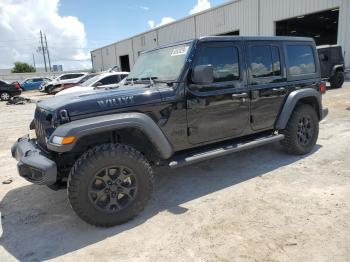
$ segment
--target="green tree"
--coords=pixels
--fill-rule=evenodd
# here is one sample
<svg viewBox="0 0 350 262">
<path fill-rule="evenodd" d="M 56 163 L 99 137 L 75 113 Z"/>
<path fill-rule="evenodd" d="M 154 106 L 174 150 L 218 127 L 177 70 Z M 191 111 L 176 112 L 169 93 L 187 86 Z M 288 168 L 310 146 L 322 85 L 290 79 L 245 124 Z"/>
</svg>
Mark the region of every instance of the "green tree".
<svg viewBox="0 0 350 262">
<path fill-rule="evenodd" d="M 13 69 L 10 71 L 13 73 L 27 73 L 36 72 L 36 69 L 32 66 L 26 63 L 20 62 L 15 62 L 14 65 Z"/>
</svg>

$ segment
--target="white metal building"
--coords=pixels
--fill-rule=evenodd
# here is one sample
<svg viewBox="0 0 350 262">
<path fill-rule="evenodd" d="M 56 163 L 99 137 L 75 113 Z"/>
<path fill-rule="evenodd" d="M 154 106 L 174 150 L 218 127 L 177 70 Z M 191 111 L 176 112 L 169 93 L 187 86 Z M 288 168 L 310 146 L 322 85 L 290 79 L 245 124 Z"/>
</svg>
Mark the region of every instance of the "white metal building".
<svg viewBox="0 0 350 262">
<path fill-rule="evenodd" d="M 117 65 L 124 71 L 128 71 L 142 51 L 162 45 L 203 36 L 216 35 L 266 36 L 281 35 L 307 36 L 314 37 L 318 45 L 331 44 L 338 44 L 342 46 L 347 67 L 350 65 L 350 0 L 235 0 L 174 22 L 151 30 L 146 32 L 92 51 L 91 55 L 93 70 L 100 71 Z"/>
</svg>

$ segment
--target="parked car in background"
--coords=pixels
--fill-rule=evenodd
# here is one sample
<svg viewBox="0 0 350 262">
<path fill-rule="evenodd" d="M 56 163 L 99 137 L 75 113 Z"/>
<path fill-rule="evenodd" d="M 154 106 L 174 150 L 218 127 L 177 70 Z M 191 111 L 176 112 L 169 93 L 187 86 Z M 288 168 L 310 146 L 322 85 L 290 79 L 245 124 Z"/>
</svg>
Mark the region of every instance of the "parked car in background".
<svg viewBox="0 0 350 262">
<path fill-rule="evenodd" d="M 50 93 L 50 90 L 54 87 L 58 85 L 70 84 L 74 84 L 78 83 L 81 79 L 82 78 L 88 74 L 89 73 L 70 73 L 66 74 L 63 74 L 52 80 L 53 81 L 48 82 L 40 87 L 40 91 L 47 92 L 45 93 Z"/>
<path fill-rule="evenodd" d="M 24 91 L 31 90 L 39 89 L 41 85 L 50 81 L 52 81 L 51 79 L 42 77 L 39 77 L 35 78 L 29 78 L 25 79 L 21 84 L 20 82 L 20 86 Z"/>
<path fill-rule="evenodd" d="M 343 85 L 345 77 L 344 78 L 345 68 L 345 64 L 341 46 L 335 45 L 331 46 L 330 45 L 326 46 L 321 46 L 317 47 L 319 58 L 321 70 L 321 77 L 326 81 L 330 82 L 331 88 L 339 88 Z"/>
<path fill-rule="evenodd" d="M 123 80 L 124 79 L 128 76 L 129 72 L 110 72 L 106 73 L 103 73 L 94 77 L 79 85 L 60 92 L 55 95 L 57 96 L 74 93 L 84 92 L 93 90 L 98 87 L 107 85 L 116 84 Z"/>
<path fill-rule="evenodd" d="M 2 80 L 0 80 L 0 98 L 2 101 L 6 101 L 10 100 L 11 97 L 16 96 L 21 94 L 21 90 L 19 86 L 15 84 L 10 84 Z"/>
<path fill-rule="evenodd" d="M 92 74 L 87 74 L 87 75 L 81 78 L 80 79 L 77 83 L 66 83 L 62 85 L 54 85 L 51 89 L 50 93 L 52 94 L 56 94 L 61 91 L 71 88 L 75 86 L 79 86 L 90 79 L 102 73 L 90 73 Z"/>
</svg>

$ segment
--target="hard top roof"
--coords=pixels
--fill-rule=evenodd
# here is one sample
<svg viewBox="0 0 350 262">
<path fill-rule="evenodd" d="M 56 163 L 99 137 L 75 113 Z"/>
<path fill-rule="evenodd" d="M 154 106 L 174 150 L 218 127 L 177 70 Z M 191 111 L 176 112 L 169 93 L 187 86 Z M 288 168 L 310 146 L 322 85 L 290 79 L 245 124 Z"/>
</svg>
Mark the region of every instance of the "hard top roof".
<svg viewBox="0 0 350 262">
<path fill-rule="evenodd" d="M 314 38 L 304 37 L 280 36 L 205 36 L 199 38 L 182 41 L 172 43 L 163 45 L 141 52 L 141 54 L 147 53 L 156 50 L 169 47 L 185 44 L 189 44 L 194 42 L 195 41 L 205 42 L 218 41 L 274 41 L 295 42 L 310 42 L 315 43 Z"/>
<path fill-rule="evenodd" d="M 281 36 L 207 36 L 199 38 L 199 41 L 219 41 L 217 40 L 226 41 L 296 41 L 300 42 L 303 41 L 310 42 L 314 42 L 314 38 L 305 37 L 301 37 Z"/>
</svg>

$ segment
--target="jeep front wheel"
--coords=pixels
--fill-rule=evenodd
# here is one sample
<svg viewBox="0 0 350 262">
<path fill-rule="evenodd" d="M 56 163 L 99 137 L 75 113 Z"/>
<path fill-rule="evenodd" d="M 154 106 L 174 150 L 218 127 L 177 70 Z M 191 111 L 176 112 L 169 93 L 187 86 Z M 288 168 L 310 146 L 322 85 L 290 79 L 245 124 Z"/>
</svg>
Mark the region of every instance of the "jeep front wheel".
<svg viewBox="0 0 350 262">
<path fill-rule="evenodd" d="M 143 210 L 151 196 L 153 185 L 153 174 L 151 166 L 142 154 L 129 146 L 118 144 L 105 144 L 96 147 L 86 152 L 77 160 L 70 173 L 68 181 L 68 196 L 72 207 L 79 217 L 88 223 L 97 226 L 108 227 L 121 224 L 133 218 Z"/>
<path fill-rule="evenodd" d="M 302 155 L 311 152 L 316 143 L 318 138 L 319 128 L 319 123 L 317 114 L 315 110 L 312 106 L 305 104 L 299 104 L 294 110 L 287 124 L 286 129 L 280 132 L 285 135 L 285 139 L 281 141 L 283 148 L 286 152 L 291 154 Z"/>
</svg>

